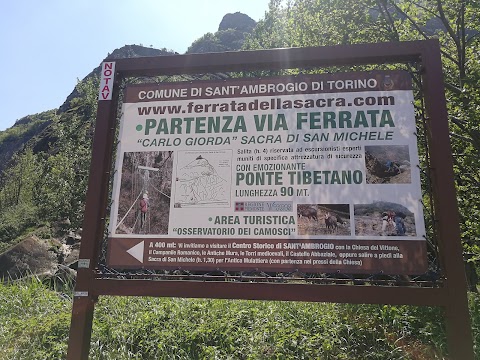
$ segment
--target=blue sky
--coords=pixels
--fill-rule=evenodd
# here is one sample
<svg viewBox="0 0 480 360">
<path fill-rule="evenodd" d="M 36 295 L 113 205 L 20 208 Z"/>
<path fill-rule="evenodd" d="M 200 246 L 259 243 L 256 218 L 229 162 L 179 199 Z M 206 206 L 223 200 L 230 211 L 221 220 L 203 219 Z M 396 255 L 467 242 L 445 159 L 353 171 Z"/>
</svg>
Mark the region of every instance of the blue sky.
<svg viewBox="0 0 480 360">
<path fill-rule="evenodd" d="M 216 32 L 224 14 L 240 11 L 248 15 L 256 21 L 261 20 L 268 9 L 269 0 L 60 0 L 15 0 L 2 2 L 0 6 L 0 65 L 3 73 L 0 90 L 0 131 L 12 126 L 14 122 L 24 116 L 59 107 L 74 88 L 78 80 L 83 78 L 105 58 L 109 52 L 126 44 L 141 44 L 158 48 L 167 48 L 183 54 L 192 42 L 208 32 Z"/>
</svg>

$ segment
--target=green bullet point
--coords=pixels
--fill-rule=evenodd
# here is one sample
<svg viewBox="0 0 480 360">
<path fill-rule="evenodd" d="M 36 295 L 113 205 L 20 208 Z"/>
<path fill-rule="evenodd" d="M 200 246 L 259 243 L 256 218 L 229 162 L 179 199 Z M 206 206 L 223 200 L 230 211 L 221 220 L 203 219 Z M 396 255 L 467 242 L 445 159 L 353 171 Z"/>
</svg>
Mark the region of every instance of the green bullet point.
<svg viewBox="0 0 480 360">
<path fill-rule="evenodd" d="M 141 125 L 137 125 L 136 128 L 137 131 L 141 131 L 143 128 L 143 126 Z"/>
</svg>

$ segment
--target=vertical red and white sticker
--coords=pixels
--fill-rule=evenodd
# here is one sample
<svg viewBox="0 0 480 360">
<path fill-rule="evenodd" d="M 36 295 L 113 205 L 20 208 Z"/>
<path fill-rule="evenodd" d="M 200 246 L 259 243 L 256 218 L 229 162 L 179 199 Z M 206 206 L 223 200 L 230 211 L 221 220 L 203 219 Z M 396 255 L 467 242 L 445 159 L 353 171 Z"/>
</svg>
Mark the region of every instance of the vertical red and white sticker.
<svg viewBox="0 0 480 360">
<path fill-rule="evenodd" d="M 99 94 L 98 100 L 111 100 L 112 98 L 113 85 L 115 69 L 115 62 L 102 62 L 101 76 Z"/>
</svg>

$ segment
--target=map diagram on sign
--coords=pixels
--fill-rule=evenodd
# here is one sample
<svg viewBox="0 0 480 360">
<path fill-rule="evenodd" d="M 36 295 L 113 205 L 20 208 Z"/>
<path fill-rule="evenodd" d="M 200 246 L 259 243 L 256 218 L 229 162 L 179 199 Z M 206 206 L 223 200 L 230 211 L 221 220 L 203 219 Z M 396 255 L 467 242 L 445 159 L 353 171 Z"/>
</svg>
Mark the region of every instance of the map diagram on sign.
<svg viewBox="0 0 480 360">
<path fill-rule="evenodd" d="M 175 202 L 174 207 L 230 207 L 231 171 L 231 156 L 232 152 L 228 150 L 222 151 L 179 151 L 175 185 Z"/>
</svg>

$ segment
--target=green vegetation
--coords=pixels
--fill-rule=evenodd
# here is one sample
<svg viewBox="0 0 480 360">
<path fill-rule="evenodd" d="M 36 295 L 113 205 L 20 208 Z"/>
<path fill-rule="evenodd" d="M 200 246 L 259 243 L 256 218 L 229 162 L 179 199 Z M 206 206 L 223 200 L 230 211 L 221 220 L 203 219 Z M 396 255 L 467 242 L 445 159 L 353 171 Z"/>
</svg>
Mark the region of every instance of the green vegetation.
<svg viewBox="0 0 480 360">
<path fill-rule="evenodd" d="M 216 52 L 233 51 L 241 49 L 243 43 L 245 38 L 245 33 L 238 31 L 234 29 L 230 29 L 226 30 L 218 31 L 215 33 L 208 33 L 203 36 L 192 43 L 192 45 L 188 48 L 187 53 L 203 53 Z"/>
<path fill-rule="evenodd" d="M 216 52 L 235 51 L 241 49 L 247 35 L 251 32 L 255 25 L 255 21 L 248 17 L 247 15 L 239 13 L 229 14 L 224 16 L 217 32 L 213 33 L 207 33 L 200 38 L 194 41 L 187 51 L 187 53 L 199 53 Z"/>
<path fill-rule="evenodd" d="M 79 97 L 72 100 L 70 110 L 53 117 L 47 132 L 37 140 L 37 145 L 35 153 L 30 145 L 15 154 L 10 161 L 10 166 L 4 170 L 0 177 L 0 251 L 15 243 L 20 236 L 35 227 L 50 223 L 68 220 L 73 229 L 80 227 L 83 217 L 83 207 L 88 177 L 93 129 L 96 111 L 96 98 L 98 79 L 94 77 L 77 85 Z"/>
<path fill-rule="evenodd" d="M 39 130 L 44 126 L 51 122 L 55 116 L 56 110 L 49 110 L 37 114 L 25 116 L 19 120 L 10 128 L 0 132 L 0 152 L 7 142 L 14 142 L 20 138 L 29 138 L 33 135 L 38 134 Z"/>
<path fill-rule="evenodd" d="M 453 153 L 455 177 L 461 221 L 460 222 L 462 240 L 465 252 L 470 253 L 469 261 L 476 265 L 480 260 L 480 194 L 477 190 L 480 186 L 480 123 L 479 119 L 480 99 L 480 90 L 478 86 L 480 79 L 480 18 L 476 15 L 480 10 L 479 1 L 449 0 L 438 1 L 388 0 L 352 0 L 336 1 L 314 0 L 271 0 L 265 18 L 258 23 L 252 34 L 244 43 L 244 50 L 272 48 L 318 46 L 379 42 L 392 42 L 435 38 L 439 40 L 441 47 L 451 139 Z"/>
<path fill-rule="evenodd" d="M 0 132 L 0 153 L 4 153 L 13 144 L 23 144 L 41 131 L 46 126 L 54 120 L 56 111 L 54 109 L 40 113 L 27 116 L 19 120 L 10 128 Z"/>
<path fill-rule="evenodd" d="M 34 138 L 53 122 L 56 116 L 56 110 L 51 110 L 37 114 L 27 116 L 19 120 L 10 128 L 0 132 L 0 189 L 4 184 L 4 180 L 5 176 L 1 176 L 2 172 L 6 170 L 7 172 L 6 176 L 13 171 L 9 167 L 13 166 L 19 159 L 19 152 L 29 150 L 34 142 Z M 9 220 L 10 224 L 6 227 L 15 228 L 24 228 L 28 226 L 25 222 L 23 217 L 16 218 L 11 216 Z M 2 203 L 0 199 L 0 220 L 2 212 Z M 19 233 L 19 229 L 15 229 L 13 233 Z M 3 238 L 0 230 L 0 240 L 4 239 Z M 24 166 L 25 161 L 20 160 Z"/>
<path fill-rule="evenodd" d="M 323 304 L 299 303 L 102 297 L 96 307 L 91 355 L 96 359 L 215 359 L 440 359 L 446 356 L 445 330 L 442 324 L 443 315 L 440 309 L 421 307 Z M 207 34 L 192 44 L 188 52 L 202 52 L 237 50 L 243 42 L 244 49 L 315 46 L 438 38 L 442 47 L 458 197 L 464 250 L 472 254 L 469 261 L 476 264 L 480 259 L 480 123 L 479 119 L 480 99 L 480 35 L 479 1 L 448 0 L 442 1 L 345 0 L 341 1 L 311 0 L 272 1 L 268 11 L 244 44 L 245 29 L 222 28 L 214 34 Z M 56 234 L 48 225 L 62 222 L 74 229 L 81 227 L 90 160 L 90 152 L 95 119 L 98 78 L 92 77 L 78 84 L 76 95 L 62 112 L 50 111 L 23 118 L 12 128 L 0 133 L 0 153 L 8 155 L 1 159 L 0 190 L 0 252 L 17 241 L 22 235 L 40 227 L 44 238 Z M 71 308 L 71 295 L 60 294 L 33 280 L 0 286 L 0 359 L 56 359 L 65 357 Z M 477 356 L 480 360 L 480 298 L 478 294 L 469 294 L 472 325 Z"/>
<path fill-rule="evenodd" d="M 55 359 L 62 358 L 62 354 L 66 353 L 66 345 L 68 341 L 68 333 L 71 304 L 69 299 L 63 299 L 55 292 L 47 289 L 36 277 L 14 285 L 0 285 L 0 341 L 2 345 L 0 352 L 0 358 L 5 359 Z"/>
<path fill-rule="evenodd" d="M 153 298 L 101 297 L 96 306 L 90 353 L 91 359 L 358 359 L 442 359 L 446 354 L 445 330 L 442 324 L 442 310 L 435 308 L 404 306 L 317 304 L 310 303 Z M 56 359 L 65 358 L 67 346 L 71 306 L 70 296 L 52 291 L 35 278 L 11 285 L 0 285 L 0 359 Z M 476 349 L 480 349 L 480 295 L 470 294 L 470 307 Z"/>
</svg>

